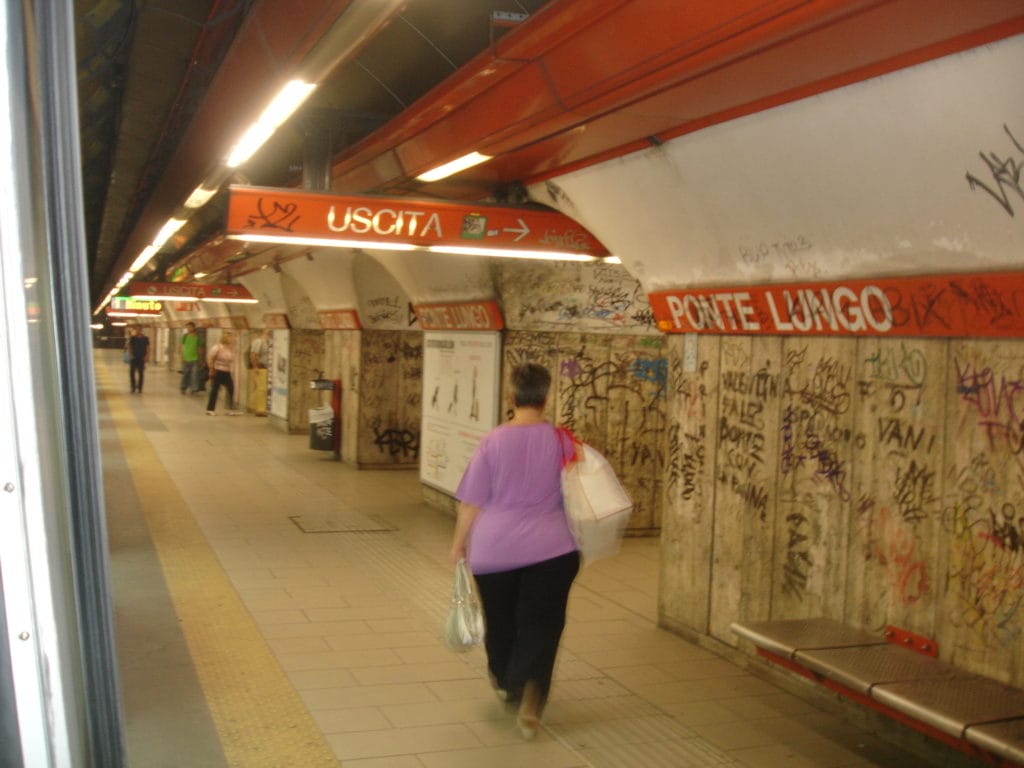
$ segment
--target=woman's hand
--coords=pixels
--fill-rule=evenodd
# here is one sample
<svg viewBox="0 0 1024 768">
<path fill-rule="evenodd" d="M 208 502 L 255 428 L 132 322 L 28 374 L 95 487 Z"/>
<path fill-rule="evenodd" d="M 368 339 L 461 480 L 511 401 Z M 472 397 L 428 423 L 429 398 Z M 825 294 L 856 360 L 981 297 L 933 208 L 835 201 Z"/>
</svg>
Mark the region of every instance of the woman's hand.
<svg viewBox="0 0 1024 768">
<path fill-rule="evenodd" d="M 479 508 L 464 502 L 459 502 L 456 514 L 456 521 L 450 554 L 452 565 L 457 564 L 458 560 L 466 558 L 467 554 L 467 548 L 466 544 L 472 524 L 479 512 Z"/>
<path fill-rule="evenodd" d="M 450 557 L 452 565 L 456 565 L 461 560 L 465 559 L 467 554 L 465 545 L 457 545 L 453 544 L 450 554 Z"/>
</svg>

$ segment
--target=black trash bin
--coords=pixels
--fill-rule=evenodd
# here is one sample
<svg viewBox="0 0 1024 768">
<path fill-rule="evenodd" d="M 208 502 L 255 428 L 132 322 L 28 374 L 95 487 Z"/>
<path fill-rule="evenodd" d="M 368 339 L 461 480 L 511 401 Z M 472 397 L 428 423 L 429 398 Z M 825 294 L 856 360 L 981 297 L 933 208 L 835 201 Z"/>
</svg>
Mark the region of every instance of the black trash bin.
<svg viewBox="0 0 1024 768">
<path fill-rule="evenodd" d="M 331 406 L 321 406 L 309 410 L 310 436 L 310 448 L 316 450 L 333 450 L 334 411 Z"/>
</svg>

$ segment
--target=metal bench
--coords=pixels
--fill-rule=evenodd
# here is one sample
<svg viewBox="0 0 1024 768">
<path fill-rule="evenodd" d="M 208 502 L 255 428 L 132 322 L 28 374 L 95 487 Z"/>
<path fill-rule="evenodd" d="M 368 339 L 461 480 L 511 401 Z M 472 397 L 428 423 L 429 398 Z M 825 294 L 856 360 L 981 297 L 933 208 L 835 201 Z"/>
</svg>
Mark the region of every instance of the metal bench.
<svg viewBox="0 0 1024 768">
<path fill-rule="evenodd" d="M 895 627 L 888 627 L 881 636 L 829 619 L 814 619 L 732 623 L 731 631 L 754 644 L 761 657 L 823 685 L 838 694 L 888 716 L 969 755 L 998 766 L 1024 766 L 1024 691 L 959 669 L 937 658 L 937 646 L 931 641 Z"/>
</svg>

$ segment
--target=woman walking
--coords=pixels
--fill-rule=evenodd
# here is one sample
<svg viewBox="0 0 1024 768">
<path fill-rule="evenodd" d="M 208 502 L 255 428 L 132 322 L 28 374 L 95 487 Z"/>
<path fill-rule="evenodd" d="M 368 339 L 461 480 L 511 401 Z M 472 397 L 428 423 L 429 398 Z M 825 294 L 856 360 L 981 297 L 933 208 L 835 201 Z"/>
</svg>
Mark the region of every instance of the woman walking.
<svg viewBox="0 0 1024 768">
<path fill-rule="evenodd" d="M 212 376 L 212 384 L 206 411 L 207 415 L 214 416 L 218 394 L 221 386 L 225 387 L 227 391 L 227 406 L 229 415 L 233 414 L 234 404 L 234 388 L 231 370 L 234 361 L 235 353 L 233 347 L 234 334 L 230 331 L 225 331 L 222 335 L 219 343 L 215 345 L 209 350 L 207 363 Z"/>
<path fill-rule="evenodd" d="M 491 682 L 500 698 L 518 706 L 517 725 L 524 739 L 534 738 L 549 694 L 556 655 L 564 626 L 569 591 L 580 565 L 579 553 L 565 517 L 560 484 L 562 454 L 574 450 L 543 416 L 551 378 L 546 368 L 532 363 L 517 367 L 512 374 L 514 418 L 485 435 L 468 465 L 456 493 L 459 503 L 451 553 L 453 563 L 465 557 L 478 585 L 486 622 L 485 646 Z"/>
</svg>

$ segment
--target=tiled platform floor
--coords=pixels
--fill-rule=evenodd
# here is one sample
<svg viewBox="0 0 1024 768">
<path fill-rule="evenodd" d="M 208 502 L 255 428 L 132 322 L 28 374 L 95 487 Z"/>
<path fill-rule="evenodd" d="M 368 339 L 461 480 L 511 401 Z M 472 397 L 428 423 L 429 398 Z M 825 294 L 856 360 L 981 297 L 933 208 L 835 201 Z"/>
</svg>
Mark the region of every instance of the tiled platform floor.
<svg viewBox="0 0 1024 768">
<path fill-rule="evenodd" d="M 307 436 L 284 434 L 254 415 L 206 417 L 204 399 L 179 395 L 176 374 L 150 366 L 144 395 L 128 395 L 127 372 L 116 353 L 97 353 L 97 369 L 118 642 L 131 766 L 305 766 L 339 764 L 349 768 L 679 768 L 683 766 L 811 767 L 961 765 L 959 756 L 941 754 L 941 762 L 914 756 L 711 653 L 655 626 L 658 548 L 656 539 L 627 539 L 620 556 L 585 568 L 572 591 L 569 616 L 544 729 L 535 742 L 523 743 L 485 680 L 483 653 L 451 654 L 440 641 L 451 577 L 447 556 L 452 517 L 423 504 L 416 471 L 356 471 L 308 448 Z M 307 530 L 326 524 L 342 532 L 308 533 L 295 523 L 295 515 Z"/>
</svg>

